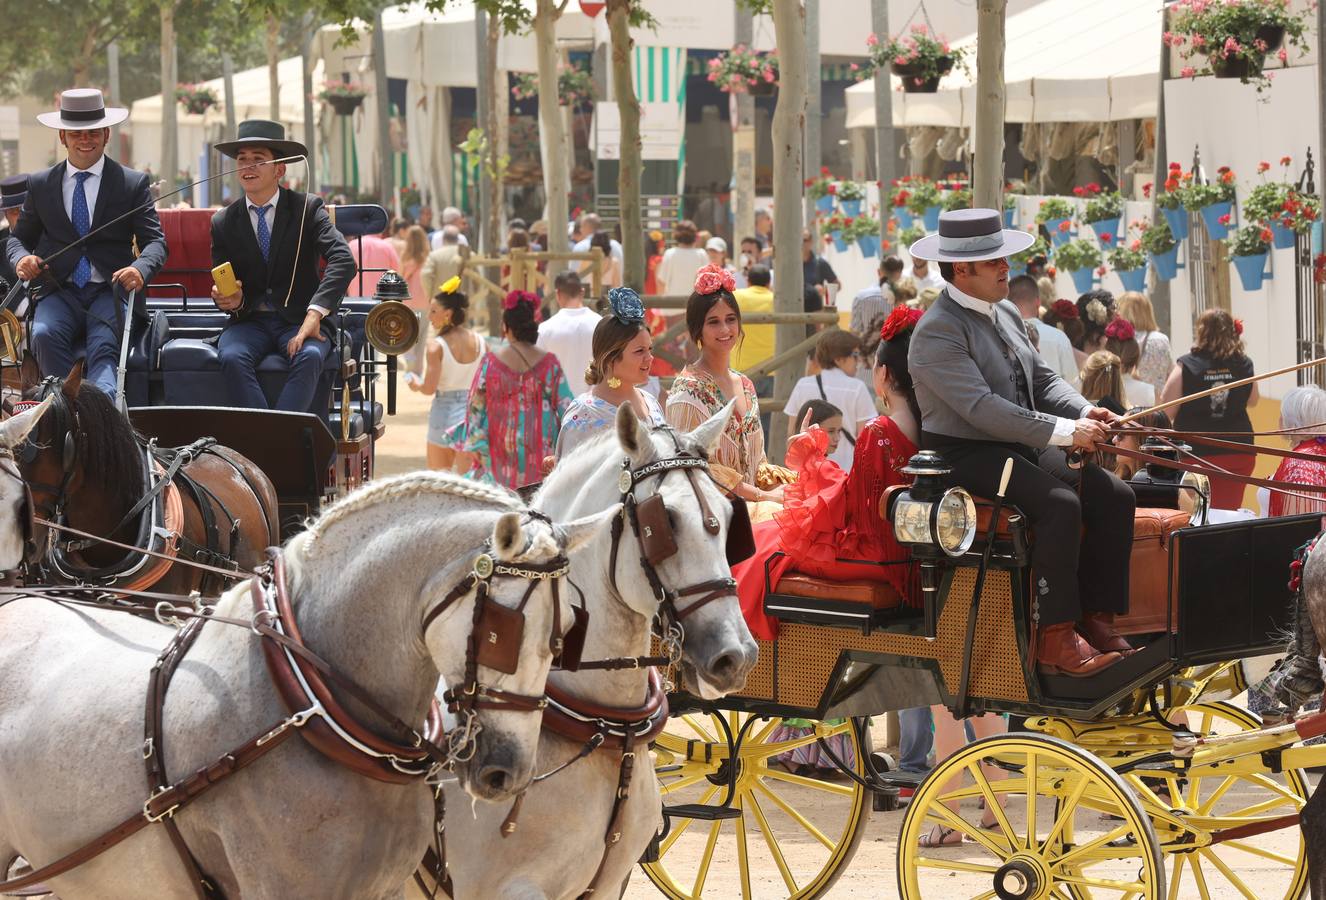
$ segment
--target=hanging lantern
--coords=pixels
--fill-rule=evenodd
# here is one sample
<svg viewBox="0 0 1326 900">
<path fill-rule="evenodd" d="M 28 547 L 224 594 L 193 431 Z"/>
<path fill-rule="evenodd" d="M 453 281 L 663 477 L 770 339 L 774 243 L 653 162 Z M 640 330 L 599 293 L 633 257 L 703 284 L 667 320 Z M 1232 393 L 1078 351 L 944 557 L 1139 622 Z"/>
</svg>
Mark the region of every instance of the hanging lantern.
<svg viewBox="0 0 1326 900">
<path fill-rule="evenodd" d="M 587 16 L 594 19 L 606 7 L 606 0 L 579 0 L 579 5 L 582 12 Z"/>
</svg>

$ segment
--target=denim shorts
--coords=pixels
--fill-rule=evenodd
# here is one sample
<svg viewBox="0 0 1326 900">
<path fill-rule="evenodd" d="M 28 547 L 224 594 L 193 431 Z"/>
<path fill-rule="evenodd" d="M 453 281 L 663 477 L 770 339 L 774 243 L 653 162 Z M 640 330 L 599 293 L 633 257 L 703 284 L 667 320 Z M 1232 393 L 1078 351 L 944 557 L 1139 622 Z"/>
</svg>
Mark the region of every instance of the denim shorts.
<svg viewBox="0 0 1326 900">
<path fill-rule="evenodd" d="M 465 390 L 439 392 L 434 395 L 429 414 L 427 442 L 441 446 L 449 446 L 446 433 L 465 419 L 469 391 Z"/>
</svg>

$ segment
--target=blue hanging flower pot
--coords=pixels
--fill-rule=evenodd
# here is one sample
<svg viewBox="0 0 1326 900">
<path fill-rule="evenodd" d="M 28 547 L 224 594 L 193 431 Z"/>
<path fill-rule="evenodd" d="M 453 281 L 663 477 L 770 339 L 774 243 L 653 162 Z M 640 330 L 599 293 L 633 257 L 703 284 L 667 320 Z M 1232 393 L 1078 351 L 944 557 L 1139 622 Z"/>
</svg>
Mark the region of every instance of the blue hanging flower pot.
<svg viewBox="0 0 1326 900">
<path fill-rule="evenodd" d="M 1145 290 L 1146 274 L 1146 267 L 1144 265 L 1138 268 L 1129 270 L 1115 270 L 1122 283 L 1126 291 L 1142 292 Z"/>
<path fill-rule="evenodd" d="M 1056 219 L 1045 222 L 1044 224 L 1051 237 L 1052 246 L 1058 247 L 1067 244 L 1073 237 L 1073 233 L 1071 227 L 1067 229 L 1062 229 L 1062 224 L 1071 221 L 1068 219 Z"/>
<path fill-rule="evenodd" d="M 1023 265 L 1010 265 L 1008 278 L 1010 279 L 1026 274 L 1026 267 Z"/>
<path fill-rule="evenodd" d="M 923 215 L 923 223 L 926 230 L 930 232 L 938 231 L 941 208 L 938 204 L 933 206 L 927 207 Z"/>
<path fill-rule="evenodd" d="M 1076 290 L 1079 294 L 1086 293 L 1092 289 L 1094 282 L 1094 269 L 1089 267 L 1071 270 L 1070 274 Z"/>
<path fill-rule="evenodd" d="M 1162 211 L 1172 234 L 1176 241 L 1182 241 L 1187 239 L 1189 235 L 1189 214 L 1185 209 L 1180 207 L 1173 209 L 1163 208 Z"/>
<path fill-rule="evenodd" d="M 1014 228 L 1014 219 L 1015 209 L 1005 209 L 1003 213 L 1004 228 Z"/>
<path fill-rule="evenodd" d="M 876 236 L 868 235 L 857 238 L 857 244 L 864 257 L 871 258 L 878 256 L 880 248 L 879 243 L 879 238 Z"/>
<path fill-rule="evenodd" d="M 1112 243 L 1119 238 L 1120 218 L 1102 220 L 1089 223 L 1101 244 Z M 1108 239 L 1104 236 L 1109 235 Z"/>
<path fill-rule="evenodd" d="M 833 212 L 835 204 L 835 200 L 834 196 L 830 194 L 826 194 L 815 201 L 817 211 L 823 214 L 828 215 Z"/>
<path fill-rule="evenodd" d="M 1158 279 L 1166 281 L 1174 279 L 1177 275 L 1178 265 L 1177 259 L 1178 249 L 1177 245 L 1162 254 L 1151 254 L 1152 265 Z"/>
<path fill-rule="evenodd" d="M 841 200 L 839 204 L 843 214 L 850 218 L 854 218 L 860 215 L 863 203 L 861 200 Z"/>
<path fill-rule="evenodd" d="M 1297 236 L 1293 229 L 1287 227 L 1277 222 L 1272 222 L 1267 224 L 1273 234 L 1272 245 L 1275 249 L 1290 249 L 1294 247 Z"/>
<path fill-rule="evenodd" d="M 1234 256 L 1232 259 L 1245 291 L 1256 291 L 1262 288 L 1265 277 L 1265 267 L 1269 255 L 1266 251 L 1259 254 L 1239 256 Z"/>
<path fill-rule="evenodd" d="M 909 212 L 905 206 L 893 207 L 893 216 L 897 222 L 899 230 L 905 230 L 913 226 L 914 216 Z"/>
<path fill-rule="evenodd" d="M 1220 221 L 1222 217 L 1231 214 L 1233 205 L 1231 201 L 1221 201 L 1201 208 L 1200 210 L 1210 238 L 1216 240 L 1221 240 L 1229 236 L 1230 224 Z"/>
<path fill-rule="evenodd" d="M 830 233 L 836 250 L 840 253 L 846 252 L 849 246 L 847 242 L 843 237 L 841 231 L 835 231 Z"/>
</svg>

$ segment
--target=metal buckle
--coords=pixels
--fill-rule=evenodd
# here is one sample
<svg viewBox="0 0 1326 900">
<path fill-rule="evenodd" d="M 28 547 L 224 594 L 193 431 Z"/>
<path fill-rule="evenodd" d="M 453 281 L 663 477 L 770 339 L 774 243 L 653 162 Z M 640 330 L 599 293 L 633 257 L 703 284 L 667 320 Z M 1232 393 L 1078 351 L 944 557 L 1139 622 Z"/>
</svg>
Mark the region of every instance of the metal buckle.
<svg viewBox="0 0 1326 900">
<path fill-rule="evenodd" d="M 151 811 L 151 805 L 156 799 L 172 790 L 173 786 L 168 785 L 157 789 L 143 804 L 142 811 L 145 818 L 149 823 L 158 823 L 165 819 L 173 816 L 174 812 L 178 810 L 180 803 L 175 803 L 166 810 L 154 816 Z"/>
<path fill-rule="evenodd" d="M 270 609 L 265 608 L 255 612 L 251 619 L 250 629 L 257 636 L 262 637 L 263 635 L 259 628 L 260 625 L 265 625 L 270 628 L 274 626 L 279 617 L 275 611 Z"/>
</svg>

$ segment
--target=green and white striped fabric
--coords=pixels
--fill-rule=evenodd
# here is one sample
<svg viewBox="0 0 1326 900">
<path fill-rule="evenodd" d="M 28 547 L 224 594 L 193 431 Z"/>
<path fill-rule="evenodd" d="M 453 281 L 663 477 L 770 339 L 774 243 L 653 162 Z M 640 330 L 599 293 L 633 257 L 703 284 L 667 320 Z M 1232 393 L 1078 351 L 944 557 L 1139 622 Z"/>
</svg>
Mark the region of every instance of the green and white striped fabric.
<svg viewBox="0 0 1326 900">
<path fill-rule="evenodd" d="M 674 104 L 682 124 L 677 166 L 678 192 L 682 191 L 685 167 L 685 152 L 684 125 L 686 106 L 687 50 L 681 47 L 642 46 L 637 45 L 633 52 L 633 80 L 638 100 L 643 104 L 648 103 Z"/>
</svg>

